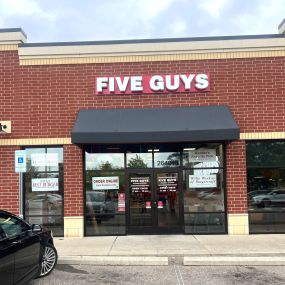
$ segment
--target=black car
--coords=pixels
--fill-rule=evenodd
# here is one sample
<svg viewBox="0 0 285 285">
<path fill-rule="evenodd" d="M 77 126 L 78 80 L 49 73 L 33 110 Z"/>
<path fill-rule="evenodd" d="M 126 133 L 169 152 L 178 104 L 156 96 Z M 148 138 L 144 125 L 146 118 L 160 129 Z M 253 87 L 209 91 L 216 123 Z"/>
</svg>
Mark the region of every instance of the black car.
<svg viewBox="0 0 285 285">
<path fill-rule="evenodd" d="M 18 217 L 6 211 L 0 210 L 0 284 L 10 285 L 17 285 L 26 284 L 34 278 L 47 276 L 54 268 L 57 262 L 57 252 L 53 243 L 53 239 L 51 231 L 43 228 L 39 225 L 30 225 Z"/>
</svg>

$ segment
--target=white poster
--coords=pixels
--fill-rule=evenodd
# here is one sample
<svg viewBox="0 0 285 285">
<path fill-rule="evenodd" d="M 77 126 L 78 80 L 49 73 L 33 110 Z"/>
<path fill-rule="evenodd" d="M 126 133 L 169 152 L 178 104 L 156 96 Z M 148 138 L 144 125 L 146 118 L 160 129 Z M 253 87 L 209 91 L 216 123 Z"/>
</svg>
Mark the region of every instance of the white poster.
<svg viewBox="0 0 285 285">
<path fill-rule="evenodd" d="M 217 182 L 216 175 L 189 175 L 189 188 L 216 188 L 217 186 Z"/>
<path fill-rule="evenodd" d="M 35 178 L 33 179 L 32 180 L 32 191 L 59 191 L 58 178 Z"/>
<path fill-rule="evenodd" d="M 46 153 L 48 154 L 42 153 L 33 153 L 35 154 L 31 154 L 31 165 L 35 167 L 56 166 L 58 166 L 58 153 Z"/>
<path fill-rule="evenodd" d="M 117 176 L 114 176 L 110 177 L 92 177 L 92 189 L 95 190 L 104 190 L 119 189 L 119 177 Z"/>
<path fill-rule="evenodd" d="M 202 148 L 200 149 L 194 150 L 189 152 L 189 162 L 207 162 L 216 161 L 216 150 L 214 149 L 208 149 L 204 148 L 203 150 Z"/>
</svg>

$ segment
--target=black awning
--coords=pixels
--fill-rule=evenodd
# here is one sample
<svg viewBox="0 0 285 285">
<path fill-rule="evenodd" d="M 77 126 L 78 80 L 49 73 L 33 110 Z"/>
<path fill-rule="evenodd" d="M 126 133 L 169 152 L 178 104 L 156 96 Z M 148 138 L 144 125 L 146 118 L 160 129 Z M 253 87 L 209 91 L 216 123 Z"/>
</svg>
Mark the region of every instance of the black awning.
<svg viewBox="0 0 285 285">
<path fill-rule="evenodd" d="M 239 139 L 239 128 L 227 106 L 200 106 L 198 107 L 168 108 L 134 109 L 115 109 L 83 110 L 79 111 L 72 133 L 72 143 L 77 144 L 106 143 L 110 144 L 115 143 L 138 143 L 181 142 L 204 141 L 219 141 Z"/>
</svg>

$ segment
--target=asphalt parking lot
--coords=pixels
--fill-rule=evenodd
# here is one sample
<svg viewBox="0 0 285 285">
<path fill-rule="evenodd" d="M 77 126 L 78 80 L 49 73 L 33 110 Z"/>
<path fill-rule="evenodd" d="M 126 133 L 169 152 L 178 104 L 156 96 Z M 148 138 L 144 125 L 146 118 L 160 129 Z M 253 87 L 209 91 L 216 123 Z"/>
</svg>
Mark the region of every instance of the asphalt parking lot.
<svg viewBox="0 0 285 285">
<path fill-rule="evenodd" d="M 81 265 L 69 265 L 59 264 L 50 276 L 36 280 L 28 285 L 61 285 L 110 284 L 140 284 L 171 285 L 175 284 L 182 285 L 188 284 L 195 285 L 218 285 L 233 285 L 237 284 L 242 285 L 246 284 L 251 285 L 276 284 L 285 285 L 285 266 L 192 266 L 185 266 L 174 264 L 167 266 L 103 266 Z"/>
</svg>

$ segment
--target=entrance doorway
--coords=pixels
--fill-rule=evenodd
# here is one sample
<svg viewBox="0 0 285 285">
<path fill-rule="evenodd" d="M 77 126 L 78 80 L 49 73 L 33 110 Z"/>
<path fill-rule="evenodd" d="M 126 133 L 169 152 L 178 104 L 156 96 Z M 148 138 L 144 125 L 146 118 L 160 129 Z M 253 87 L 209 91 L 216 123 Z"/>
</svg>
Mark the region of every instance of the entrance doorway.
<svg viewBox="0 0 285 285">
<path fill-rule="evenodd" d="M 183 223 L 182 219 L 183 215 L 182 207 L 181 186 L 181 174 L 180 170 L 158 170 L 127 171 L 127 186 L 129 199 L 128 212 L 128 225 L 127 229 L 129 234 L 159 234 L 182 233 L 183 229 L 182 227 Z"/>
</svg>

